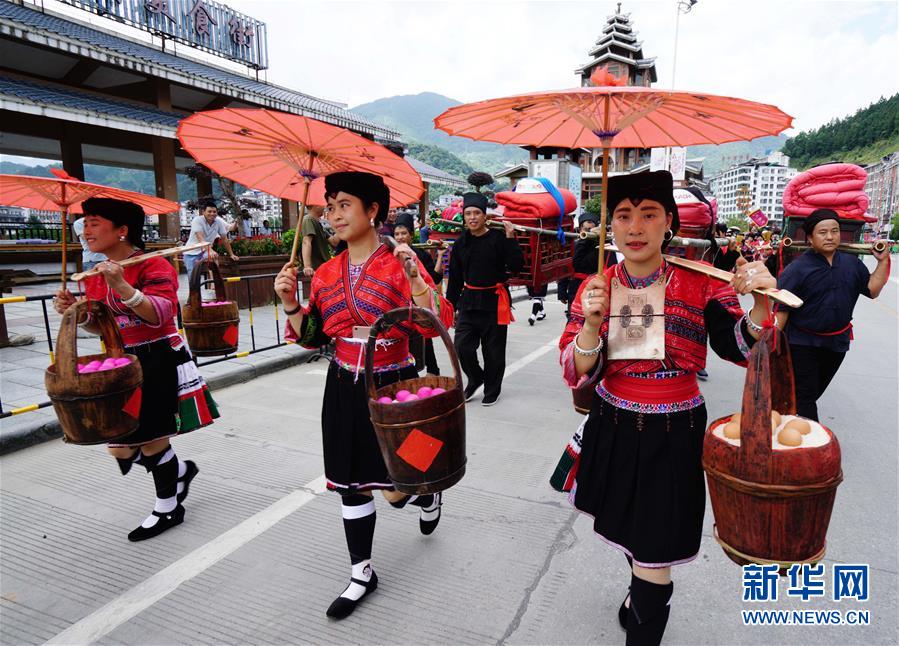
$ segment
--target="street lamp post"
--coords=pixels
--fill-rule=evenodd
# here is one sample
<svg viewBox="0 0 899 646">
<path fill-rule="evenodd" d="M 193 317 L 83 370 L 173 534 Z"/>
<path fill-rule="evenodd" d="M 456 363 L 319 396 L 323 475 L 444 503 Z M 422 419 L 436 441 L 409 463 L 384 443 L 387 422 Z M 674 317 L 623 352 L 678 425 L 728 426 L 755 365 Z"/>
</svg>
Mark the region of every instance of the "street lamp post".
<svg viewBox="0 0 899 646">
<path fill-rule="evenodd" d="M 697 4 L 698 0 L 677 0 L 677 4 L 675 30 L 674 50 L 672 74 L 671 89 L 673 90 L 675 86 L 677 55 L 678 43 L 679 17 L 682 13 L 686 14 L 690 12 L 695 4 Z"/>
</svg>

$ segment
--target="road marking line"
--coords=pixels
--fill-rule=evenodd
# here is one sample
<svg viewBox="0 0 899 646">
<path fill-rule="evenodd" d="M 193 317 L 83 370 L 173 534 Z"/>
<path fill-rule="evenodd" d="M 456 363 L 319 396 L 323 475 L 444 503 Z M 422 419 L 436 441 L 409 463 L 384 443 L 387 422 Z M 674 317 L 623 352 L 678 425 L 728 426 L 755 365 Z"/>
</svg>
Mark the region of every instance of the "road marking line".
<svg viewBox="0 0 899 646">
<path fill-rule="evenodd" d="M 49 640 L 45 644 L 90 644 L 102 638 L 176 589 L 182 584 L 200 574 L 311 501 L 326 488 L 325 476 L 322 475 L 291 493 L 148 578 Z"/>
</svg>

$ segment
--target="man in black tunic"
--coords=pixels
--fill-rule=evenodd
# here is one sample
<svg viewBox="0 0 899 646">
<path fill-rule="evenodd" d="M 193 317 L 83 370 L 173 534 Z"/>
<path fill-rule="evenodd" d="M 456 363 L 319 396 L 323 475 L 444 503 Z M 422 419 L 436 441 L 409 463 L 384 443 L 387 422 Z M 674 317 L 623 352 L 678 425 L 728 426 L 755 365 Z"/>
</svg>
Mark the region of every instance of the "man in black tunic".
<svg viewBox="0 0 899 646">
<path fill-rule="evenodd" d="M 830 209 L 818 209 L 810 214 L 802 224 L 811 248 L 790 263 L 778 277 L 778 288 L 792 292 L 805 302 L 800 308 L 778 312 L 779 327 L 787 323 L 786 332 L 790 347 L 794 373 L 798 415 L 818 421 L 817 400 L 821 397 L 838 370 L 850 346 L 853 310 L 860 294 L 872 299 L 878 296 L 889 278 L 889 251 L 871 254 L 879 261 L 873 274 L 858 257 L 839 251 L 840 227 L 837 213 Z"/>
<path fill-rule="evenodd" d="M 488 229 L 486 225 L 487 199 L 479 193 L 468 193 L 463 196 L 463 214 L 466 230 L 455 242 L 451 253 L 447 297 L 456 309 L 457 318 L 454 342 L 462 368 L 468 380 L 465 390 L 466 401 L 472 399 L 477 389 L 484 384 L 483 406 L 494 405 L 499 398 L 505 367 L 505 354 L 508 324 L 512 321 L 509 292 L 505 284 L 508 273 L 518 273 L 524 266 L 523 254 L 515 238 L 511 222 L 504 222 L 505 232 Z M 482 345 L 484 368 L 480 366 L 477 355 L 478 345 Z"/>
</svg>

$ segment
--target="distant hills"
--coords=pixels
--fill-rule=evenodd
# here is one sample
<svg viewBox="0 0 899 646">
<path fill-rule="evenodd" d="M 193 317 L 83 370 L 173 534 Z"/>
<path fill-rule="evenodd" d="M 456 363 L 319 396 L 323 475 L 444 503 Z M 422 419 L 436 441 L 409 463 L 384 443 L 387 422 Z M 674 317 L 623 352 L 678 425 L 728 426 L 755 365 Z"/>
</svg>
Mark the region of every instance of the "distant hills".
<svg viewBox="0 0 899 646">
<path fill-rule="evenodd" d="M 508 166 L 519 163 L 527 158 L 527 152 L 516 146 L 506 146 L 485 142 L 476 142 L 460 137 L 454 137 L 434 128 L 433 119 L 447 109 L 460 104 L 457 100 L 432 92 L 384 98 L 352 108 L 353 112 L 398 131 L 407 138 L 406 142 L 437 146 L 452 154 L 473 169 L 494 173 Z M 433 165 L 448 172 L 454 171 L 429 161 Z"/>
</svg>

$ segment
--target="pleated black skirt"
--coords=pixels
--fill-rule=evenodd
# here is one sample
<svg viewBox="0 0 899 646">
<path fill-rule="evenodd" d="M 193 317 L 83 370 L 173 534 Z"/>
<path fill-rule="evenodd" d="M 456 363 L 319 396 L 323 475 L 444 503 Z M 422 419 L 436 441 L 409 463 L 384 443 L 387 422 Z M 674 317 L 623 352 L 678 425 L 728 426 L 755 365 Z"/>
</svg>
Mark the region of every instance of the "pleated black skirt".
<svg viewBox="0 0 899 646">
<path fill-rule="evenodd" d="M 606 542 L 633 558 L 639 566 L 660 568 L 688 562 L 698 555 L 705 507 L 705 482 L 701 462 L 703 438 L 708 414 L 704 404 L 686 411 L 654 414 L 639 413 L 616 407 L 596 395 L 584 432 L 580 462 L 570 499 L 578 510 L 594 518 L 594 531 Z"/>
<path fill-rule="evenodd" d="M 325 472 L 328 488 L 342 494 L 377 489 L 393 489 L 370 419 L 367 391 L 364 374 L 360 374 L 357 381 L 354 373 L 344 369 L 332 361 L 328 370 L 322 409 L 322 431 Z M 419 376 L 414 366 L 408 366 L 401 369 L 375 373 L 376 388 Z"/>
</svg>

